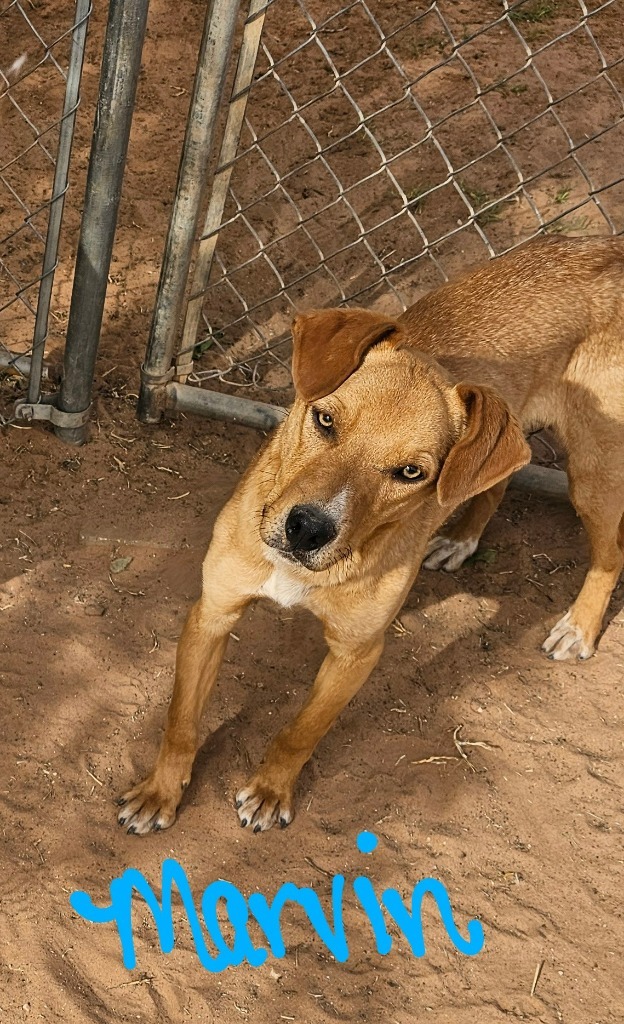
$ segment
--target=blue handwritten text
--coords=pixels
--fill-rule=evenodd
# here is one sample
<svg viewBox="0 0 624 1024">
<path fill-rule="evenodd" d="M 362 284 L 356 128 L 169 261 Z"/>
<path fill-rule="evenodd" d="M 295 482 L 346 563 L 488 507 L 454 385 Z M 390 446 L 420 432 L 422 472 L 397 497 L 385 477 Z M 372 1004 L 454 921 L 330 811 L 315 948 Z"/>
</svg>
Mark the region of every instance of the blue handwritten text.
<svg viewBox="0 0 624 1024">
<path fill-rule="evenodd" d="M 255 967 L 262 965 L 270 954 L 277 959 L 287 955 L 281 925 L 283 910 L 287 903 L 299 905 L 306 913 L 315 932 L 338 962 L 345 962 L 350 954 L 343 920 L 344 876 L 338 874 L 332 877 L 331 892 L 332 920 L 330 924 L 318 896 L 313 889 L 285 882 L 270 902 L 262 893 L 252 893 L 246 900 L 234 884 L 222 880 L 214 881 L 204 890 L 201 900 L 201 922 L 184 869 L 177 861 L 168 858 L 162 865 L 161 902 L 140 870 L 130 868 L 110 883 L 110 905 L 97 907 L 87 892 L 76 891 L 70 897 L 71 906 L 80 916 L 93 923 L 115 923 L 119 934 L 124 966 L 130 970 L 137 965 L 132 926 L 132 902 L 134 890 L 144 899 L 155 921 L 162 953 L 169 954 L 175 947 L 172 907 L 174 885 L 183 904 L 201 965 L 213 974 L 246 962 Z M 387 929 L 384 911 L 406 939 L 414 957 L 423 957 L 426 953 L 422 922 L 422 903 L 427 894 L 433 898 L 451 943 L 463 954 L 475 957 L 484 947 L 484 935 L 481 923 L 476 918 L 467 922 L 467 939 L 460 932 L 455 923 L 450 899 L 443 883 L 433 878 L 421 879 L 412 890 L 410 909 L 395 889 L 387 888 L 379 900 L 369 878 L 359 875 L 352 883 L 353 892 L 371 927 L 379 954 L 387 955 L 392 947 L 392 937 Z M 360 853 L 371 854 L 379 841 L 371 832 L 361 832 L 356 839 Z M 255 946 L 247 930 L 251 916 L 265 937 L 267 945 Z M 226 941 L 216 912 L 222 900 L 233 940 Z M 206 945 L 205 932 L 210 936 L 212 951 Z"/>
</svg>

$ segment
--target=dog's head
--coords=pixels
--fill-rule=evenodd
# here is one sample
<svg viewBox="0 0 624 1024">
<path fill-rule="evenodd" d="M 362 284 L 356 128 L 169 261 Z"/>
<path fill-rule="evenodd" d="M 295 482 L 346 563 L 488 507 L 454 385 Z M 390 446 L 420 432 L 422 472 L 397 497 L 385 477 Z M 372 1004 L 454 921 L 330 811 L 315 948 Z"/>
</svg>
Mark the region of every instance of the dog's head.
<svg viewBox="0 0 624 1024">
<path fill-rule="evenodd" d="M 261 538 L 285 559 L 317 572 L 361 551 L 372 536 L 403 517 L 426 513 L 425 502 L 449 513 L 462 502 L 500 481 L 530 460 L 530 450 L 506 404 L 490 389 L 466 383 L 454 384 L 437 363 L 411 346 L 401 323 L 365 310 L 327 310 L 298 315 L 293 326 L 293 375 L 297 400 L 280 432 L 280 465 L 262 513 Z"/>
</svg>

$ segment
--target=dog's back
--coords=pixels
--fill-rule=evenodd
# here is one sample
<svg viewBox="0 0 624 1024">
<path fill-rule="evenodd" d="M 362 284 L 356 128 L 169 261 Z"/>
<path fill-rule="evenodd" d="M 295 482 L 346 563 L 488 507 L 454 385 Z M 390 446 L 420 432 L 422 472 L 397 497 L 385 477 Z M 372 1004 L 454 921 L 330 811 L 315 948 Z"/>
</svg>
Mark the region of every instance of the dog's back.
<svg viewBox="0 0 624 1024">
<path fill-rule="evenodd" d="M 604 369 L 624 371 L 624 239 L 615 238 L 544 238 L 505 255 L 477 270 L 424 296 L 399 319 L 409 330 L 411 344 L 433 355 L 456 379 L 481 382 L 497 389 L 527 428 L 542 425 L 557 414 L 555 407 L 579 346 Z"/>
</svg>

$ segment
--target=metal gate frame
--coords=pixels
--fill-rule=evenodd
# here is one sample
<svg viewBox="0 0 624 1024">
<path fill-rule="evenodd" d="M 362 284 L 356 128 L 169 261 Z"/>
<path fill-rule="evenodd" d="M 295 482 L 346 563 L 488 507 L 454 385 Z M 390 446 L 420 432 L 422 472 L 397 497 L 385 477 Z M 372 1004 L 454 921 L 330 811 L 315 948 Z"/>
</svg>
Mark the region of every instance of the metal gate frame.
<svg viewBox="0 0 624 1024">
<path fill-rule="evenodd" d="M 80 101 L 80 88 L 85 51 L 88 24 L 92 8 L 90 0 L 76 0 L 71 47 L 62 114 L 59 120 L 59 134 L 51 196 L 47 204 L 49 212 L 39 286 L 31 351 L 30 355 L 15 354 L 8 349 L 1 354 L 0 366 L 14 369 L 28 379 L 27 398 L 16 405 L 15 419 L 54 419 L 57 410 L 41 394 L 41 384 L 44 373 L 44 352 L 48 331 L 51 299 L 55 273 L 58 263 L 59 242 L 66 194 L 69 186 L 69 168 L 76 116 Z M 21 80 L 18 71 L 16 81 Z"/>
<path fill-rule="evenodd" d="M 250 0 L 238 54 L 235 75 L 214 176 L 211 181 L 208 208 L 196 250 L 197 228 L 207 178 L 215 127 L 223 97 L 225 74 L 234 32 L 238 3 L 231 0 L 214 0 L 206 20 L 205 34 L 199 57 L 179 175 L 144 365 L 142 366 L 138 416 L 145 423 L 157 423 L 165 411 L 182 411 L 242 423 L 267 431 L 286 416 L 285 408 L 189 385 L 185 382 L 192 369 L 197 330 L 244 120 L 248 97 L 252 84 L 266 12 L 274 0 Z M 499 17 L 493 16 L 492 25 L 517 16 L 515 11 L 523 5 L 515 0 L 505 0 Z M 480 233 L 480 209 L 464 196 L 474 226 Z M 565 489 L 565 474 L 560 474 L 557 483 L 551 473 L 551 486 L 558 495 Z M 536 482 L 535 467 L 521 476 Z M 599 50 L 604 75 L 608 77 L 609 66 Z M 585 23 L 594 15 L 581 4 L 579 12 L 585 11 Z M 582 168 L 590 197 L 593 186 Z M 547 486 L 542 474 L 538 472 L 540 490 Z M 194 256 L 193 280 L 187 277 Z M 573 160 L 579 164 L 572 148 Z"/>
<path fill-rule="evenodd" d="M 276 424 L 286 414 L 269 405 L 204 391 L 204 398 L 198 398 L 197 389 L 173 380 L 176 370 L 173 364 L 179 325 L 184 305 L 190 268 L 217 120 L 220 112 L 239 7 L 239 0 L 214 0 L 206 18 L 172 212 L 145 361 L 142 367 L 138 409 L 139 419 L 146 423 L 157 423 L 166 409 L 178 411 L 200 411 L 217 418 L 238 420 L 266 430 Z M 218 223 L 222 214 L 255 66 L 266 11 L 272 0 L 251 0 L 248 17 L 245 22 L 228 114 L 204 229 Z M 195 267 L 193 293 L 209 273 L 214 246 L 209 242 L 200 246 Z M 202 302 L 200 295 L 189 310 L 198 321 Z"/>
<path fill-rule="evenodd" d="M 37 420 L 51 423 L 57 436 L 72 445 L 86 442 L 94 373 L 119 204 L 150 0 L 110 0 L 99 89 L 64 354 L 61 386 L 56 394 L 41 396 L 44 348 L 54 271 L 57 264 L 58 239 L 61 223 L 84 53 L 87 22 L 91 9 L 90 0 L 77 0 L 77 24 L 74 32 L 54 187 L 38 307 L 32 358 L 22 366 L 30 372 L 28 398 L 16 404 L 15 419 L 28 422 Z"/>
<path fill-rule="evenodd" d="M 142 369 L 137 416 L 144 423 L 158 423 L 165 411 L 198 413 L 216 419 L 242 423 L 261 430 L 270 430 L 285 418 L 286 410 L 279 406 L 196 388 L 184 383 L 192 363 L 192 344 L 183 366 L 174 364 L 178 330 L 184 307 L 190 269 L 216 125 L 222 102 L 229 55 L 233 44 L 239 0 L 214 0 L 207 16 L 179 172 L 178 180 L 145 360 Z M 237 64 L 217 166 L 211 189 L 209 205 L 196 258 L 190 297 L 187 301 L 184 336 L 196 335 L 201 310 L 203 290 L 207 281 L 218 236 L 215 232 L 222 217 L 259 49 L 266 11 L 275 0 L 250 0 L 239 50 Z"/>
</svg>

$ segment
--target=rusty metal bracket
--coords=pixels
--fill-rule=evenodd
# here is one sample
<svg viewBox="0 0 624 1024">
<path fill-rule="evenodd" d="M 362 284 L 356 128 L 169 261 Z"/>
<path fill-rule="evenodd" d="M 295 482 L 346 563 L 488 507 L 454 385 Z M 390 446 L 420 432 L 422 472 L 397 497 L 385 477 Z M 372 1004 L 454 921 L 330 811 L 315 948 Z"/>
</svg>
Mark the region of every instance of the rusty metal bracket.
<svg viewBox="0 0 624 1024">
<path fill-rule="evenodd" d="M 90 404 L 84 411 L 73 413 L 64 412 L 56 407 L 57 396 L 43 397 L 39 403 L 30 403 L 26 401 L 18 401 L 15 406 L 14 413 L 16 420 L 35 421 L 47 421 L 56 427 L 75 428 L 85 425 L 89 419 L 91 408 Z"/>
</svg>

